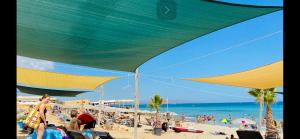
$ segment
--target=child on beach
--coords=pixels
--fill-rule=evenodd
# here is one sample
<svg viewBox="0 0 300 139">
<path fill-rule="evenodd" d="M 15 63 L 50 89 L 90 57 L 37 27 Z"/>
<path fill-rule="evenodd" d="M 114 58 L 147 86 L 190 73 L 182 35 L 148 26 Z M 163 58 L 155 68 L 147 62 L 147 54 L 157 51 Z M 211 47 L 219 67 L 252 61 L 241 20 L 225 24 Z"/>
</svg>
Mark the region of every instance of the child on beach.
<svg viewBox="0 0 300 139">
<path fill-rule="evenodd" d="M 77 118 L 78 112 L 75 110 L 71 110 L 71 114 L 70 115 L 71 117 L 70 124 L 66 126 L 67 129 L 79 131 L 80 130 L 78 125 L 79 125 L 80 122 Z"/>
</svg>

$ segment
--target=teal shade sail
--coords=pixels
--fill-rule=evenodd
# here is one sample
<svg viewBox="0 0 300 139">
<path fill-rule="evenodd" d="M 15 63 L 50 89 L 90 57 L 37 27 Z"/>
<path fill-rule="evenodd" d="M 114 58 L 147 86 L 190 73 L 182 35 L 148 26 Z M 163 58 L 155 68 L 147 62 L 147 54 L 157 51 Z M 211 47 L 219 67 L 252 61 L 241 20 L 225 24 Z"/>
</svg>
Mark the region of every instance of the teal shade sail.
<svg viewBox="0 0 300 139">
<path fill-rule="evenodd" d="M 282 7 L 274 7 L 241 5 L 203 0 L 17 0 L 17 55 L 34 58 L 70 64 L 86 66 L 98 68 L 125 71 L 132 72 L 143 63 L 152 58 L 172 48 L 199 37 L 235 24 L 260 16 L 277 11 L 282 10 Z"/>
</svg>

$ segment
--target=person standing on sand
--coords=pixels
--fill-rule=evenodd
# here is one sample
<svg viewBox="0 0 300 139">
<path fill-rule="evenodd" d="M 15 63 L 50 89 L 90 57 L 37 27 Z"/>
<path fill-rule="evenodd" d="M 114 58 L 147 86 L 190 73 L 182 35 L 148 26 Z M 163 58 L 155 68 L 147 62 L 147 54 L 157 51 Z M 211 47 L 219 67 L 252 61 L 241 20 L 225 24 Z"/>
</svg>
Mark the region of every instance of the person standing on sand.
<svg viewBox="0 0 300 139">
<path fill-rule="evenodd" d="M 203 119 L 204 124 L 205 124 L 207 119 L 206 114 L 205 116 L 204 114 Z"/>
<path fill-rule="evenodd" d="M 197 123 L 200 123 L 201 122 L 201 118 L 198 114 L 197 119 Z"/>
<path fill-rule="evenodd" d="M 232 125 L 232 118 L 230 113 L 228 119 L 228 125 L 230 129 Z"/>
<path fill-rule="evenodd" d="M 40 125 L 38 129 L 36 131 L 37 135 L 37 139 L 42 139 L 47 123 L 46 122 L 46 114 L 47 110 L 46 108 L 46 104 L 48 104 L 50 97 L 49 98 L 48 94 L 44 94 L 40 100 L 41 105 L 40 106 L 38 110 L 39 111 L 40 119 Z"/>
</svg>

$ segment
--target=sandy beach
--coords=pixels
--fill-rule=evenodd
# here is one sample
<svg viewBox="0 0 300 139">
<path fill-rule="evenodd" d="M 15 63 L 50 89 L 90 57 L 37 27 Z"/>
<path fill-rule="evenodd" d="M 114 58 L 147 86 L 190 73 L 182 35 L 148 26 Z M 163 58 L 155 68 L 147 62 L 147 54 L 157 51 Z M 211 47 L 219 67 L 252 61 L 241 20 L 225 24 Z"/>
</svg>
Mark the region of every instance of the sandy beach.
<svg viewBox="0 0 300 139">
<path fill-rule="evenodd" d="M 224 139 L 232 134 L 236 137 L 238 137 L 236 133 L 237 128 L 230 128 L 225 126 L 213 125 L 203 124 L 199 124 L 187 122 L 183 123 L 183 127 L 188 127 L 196 129 L 199 129 L 205 131 L 202 133 L 189 133 L 183 132 L 177 133 L 172 130 L 170 130 L 167 132 L 162 134 L 161 136 L 153 135 L 151 131 L 152 127 L 143 125 L 141 128 L 138 128 L 138 137 L 141 139 L 176 139 L 174 138 L 183 139 Z M 127 131 L 121 131 L 117 130 L 113 131 L 112 130 L 108 131 L 101 128 L 96 128 L 96 130 L 109 132 L 112 136 L 118 139 L 132 139 L 133 137 L 133 128 L 129 128 L 129 130 Z M 227 134 L 225 135 L 218 135 L 212 134 L 215 132 L 224 132 Z M 281 138 L 283 138 L 283 134 L 281 132 L 280 134 Z M 264 134 L 264 132 L 261 133 Z"/>
<path fill-rule="evenodd" d="M 237 128 L 231 128 L 224 126 L 217 125 L 201 124 L 190 122 L 183 122 L 182 125 L 184 127 L 203 130 L 205 132 L 201 133 L 187 133 L 183 132 L 177 133 L 172 130 L 167 131 L 169 132 L 164 133 L 160 136 L 154 135 L 152 133 L 152 127 L 144 124 L 142 124 L 146 122 L 144 118 L 149 116 L 142 115 L 141 118 L 142 127 L 138 128 L 138 135 L 139 139 L 176 139 L 174 138 L 183 139 L 224 139 L 232 134 L 236 137 L 238 137 L 236 133 Z M 121 125 L 114 123 L 112 129 L 110 130 L 106 130 L 101 127 L 97 125 L 96 126 L 95 130 L 98 131 L 102 131 L 109 132 L 114 138 L 119 139 L 132 139 L 133 137 L 133 127 L 129 127 L 122 125 Z M 57 117 L 51 114 L 47 113 L 47 119 L 49 123 L 49 124 L 53 124 L 58 126 L 61 125 L 65 125 L 64 123 L 60 121 Z M 17 133 L 18 138 L 24 137 L 26 134 L 20 132 L 19 133 L 20 129 L 19 127 Z M 213 134 L 216 132 L 223 132 L 227 134 L 225 135 L 217 135 Z M 283 135 L 281 131 L 280 135 L 283 139 Z M 264 132 L 262 132 L 262 135 L 264 135 Z"/>
</svg>

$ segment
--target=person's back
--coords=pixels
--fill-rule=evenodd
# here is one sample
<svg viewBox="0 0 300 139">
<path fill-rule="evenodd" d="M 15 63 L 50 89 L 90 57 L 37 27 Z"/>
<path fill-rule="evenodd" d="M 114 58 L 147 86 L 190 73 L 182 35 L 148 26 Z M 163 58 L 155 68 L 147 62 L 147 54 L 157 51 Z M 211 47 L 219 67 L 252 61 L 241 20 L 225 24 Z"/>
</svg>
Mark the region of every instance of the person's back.
<svg viewBox="0 0 300 139">
<path fill-rule="evenodd" d="M 167 122 L 164 122 L 162 125 L 162 131 L 163 129 L 166 133 L 168 129 L 168 126 Z"/>
<path fill-rule="evenodd" d="M 94 121 L 94 119 L 91 115 L 84 113 L 80 115 L 79 115 L 77 119 L 81 121 L 81 124 L 80 125 L 89 123 L 90 122 Z"/>
<path fill-rule="evenodd" d="M 71 117 L 70 123 L 67 127 L 68 129 L 73 130 L 80 130 L 78 125 L 79 123 L 78 118 L 77 120 L 77 116 L 78 112 L 76 110 L 72 110 L 70 115 Z"/>
<path fill-rule="evenodd" d="M 82 113 L 77 117 L 78 121 L 80 121 L 78 125 L 80 129 L 81 124 L 82 125 L 84 125 L 84 128 L 82 129 L 94 129 L 96 124 L 96 121 L 94 117 L 93 119 L 93 116 L 87 113 L 80 112 Z"/>
</svg>

